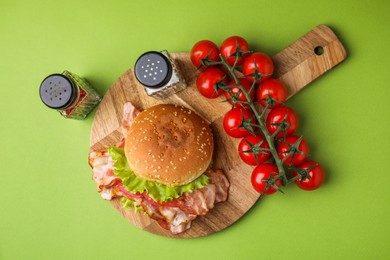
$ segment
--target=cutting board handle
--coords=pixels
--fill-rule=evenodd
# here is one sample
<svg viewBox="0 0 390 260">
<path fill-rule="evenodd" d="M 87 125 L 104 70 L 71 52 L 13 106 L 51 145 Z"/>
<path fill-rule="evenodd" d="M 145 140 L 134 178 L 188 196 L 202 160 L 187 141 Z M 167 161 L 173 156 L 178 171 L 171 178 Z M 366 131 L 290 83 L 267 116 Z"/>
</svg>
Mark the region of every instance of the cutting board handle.
<svg viewBox="0 0 390 260">
<path fill-rule="evenodd" d="M 273 57 L 273 59 L 276 70 L 273 76 L 283 81 L 288 89 L 288 96 L 290 97 L 294 95 L 310 83 L 334 67 L 345 59 L 347 55 L 346 50 L 333 31 L 327 25 L 319 25 L 310 31 Z"/>
</svg>

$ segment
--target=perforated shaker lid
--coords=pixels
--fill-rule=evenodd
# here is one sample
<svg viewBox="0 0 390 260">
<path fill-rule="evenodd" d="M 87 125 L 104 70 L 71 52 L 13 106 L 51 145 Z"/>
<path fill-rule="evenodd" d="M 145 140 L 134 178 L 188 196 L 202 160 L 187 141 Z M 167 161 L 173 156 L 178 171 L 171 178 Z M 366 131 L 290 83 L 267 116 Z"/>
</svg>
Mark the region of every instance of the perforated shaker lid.
<svg viewBox="0 0 390 260">
<path fill-rule="evenodd" d="M 65 76 L 61 74 L 52 74 L 45 78 L 42 82 L 40 88 L 40 96 L 43 103 L 47 106 L 54 109 L 64 109 L 70 106 L 74 101 L 77 97 L 77 87 Z"/>
<path fill-rule="evenodd" d="M 143 85 L 147 87 L 156 88 L 160 87 L 166 84 L 170 79 L 172 75 L 172 67 L 169 61 L 166 56 L 159 52 L 154 51 L 150 51 L 145 53 L 140 56 L 136 62 L 134 70 L 135 71 L 135 75 L 138 81 Z"/>
</svg>

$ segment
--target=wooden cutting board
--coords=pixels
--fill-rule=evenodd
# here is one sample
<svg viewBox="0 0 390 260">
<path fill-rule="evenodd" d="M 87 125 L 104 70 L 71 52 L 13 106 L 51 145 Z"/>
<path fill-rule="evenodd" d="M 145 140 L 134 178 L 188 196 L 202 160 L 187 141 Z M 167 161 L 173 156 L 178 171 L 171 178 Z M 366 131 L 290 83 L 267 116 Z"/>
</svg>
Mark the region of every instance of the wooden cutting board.
<svg viewBox="0 0 390 260">
<path fill-rule="evenodd" d="M 221 102 L 223 97 L 215 99 L 206 99 L 198 93 L 195 83 L 198 72 L 191 62 L 188 53 L 171 53 L 172 58 L 176 60 L 183 75 L 188 85 L 187 89 L 169 97 L 162 102 L 146 95 L 142 87 L 136 80 L 132 69 L 127 70 L 111 87 L 105 95 L 97 110 L 92 126 L 90 140 L 90 150 L 104 149 L 119 142 L 122 137 L 121 129 L 122 109 L 125 102 L 130 101 L 141 110 L 160 103 L 176 104 L 185 106 L 197 112 L 209 122 L 215 137 L 214 167 L 223 169 L 231 184 L 228 200 L 215 206 L 207 216 L 197 218 L 193 221 L 191 229 L 179 235 L 174 235 L 162 228 L 153 220 L 141 213 L 136 213 L 131 209 L 123 209 L 118 199 L 111 200 L 112 205 L 129 221 L 143 230 L 162 236 L 178 238 L 191 238 L 205 236 L 224 229 L 238 220 L 252 207 L 259 198 L 259 194 L 252 188 L 250 178 L 253 167 L 247 165 L 240 160 L 237 150 L 240 139 L 231 138 L 223 130 L 222 123 L 224 114 L 230 109 L 230 105 Z M 324 25 L 319 25 L 273 57 L 275 68 L 274 78 L 278 78 L 284 82 L 288 90 L 289 97 L 293 96 L 311 82 L 335 66 L 346 58 L 346 52 L 343 46 L 331 29 Z"/>
</svg>

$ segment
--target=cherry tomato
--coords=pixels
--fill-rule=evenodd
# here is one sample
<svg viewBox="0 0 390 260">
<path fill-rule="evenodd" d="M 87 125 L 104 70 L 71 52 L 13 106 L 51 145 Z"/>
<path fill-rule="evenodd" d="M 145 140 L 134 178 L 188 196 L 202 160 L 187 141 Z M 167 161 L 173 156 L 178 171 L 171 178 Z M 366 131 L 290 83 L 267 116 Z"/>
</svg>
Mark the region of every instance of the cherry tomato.
<svg viewBox="0 0 390 260">
<path fill-rule="evenodd" d="M 309 152 L 309 147 L 306 141 L 302 138 L 301 137 L 297 136 L 289 136 L 279 144 L 278 149 L 278 154 L 281 160 L 285 159 L 284 160 L 284 164 L 291 166 L 296 166 L 302 163 L 307 160 Z M 300 142 L 299 140 L 301 138 Z"/>
<path fill-rule="evenodd" d="M 273 102 L 271 102 L 269 108 L 276 107 L 281 105 L 286 101 L 287 95 L 287 90 L 285 86 L 280 80 L 276 79 L 269 79 L 262 82 L 261 83 L 257 91 L 257 99 L 263 107 L 265 107 L 267 103 L 267 99 L 272 98 Z"/>
<path fill-rule="evenodd" d="M 274 66 L 272 61 L 270 57 L 263 53 L 258 52 L 250 55 L 245 61 L 243 65 L 243 73 L 249 81 L 253 82 L 254 80 L 253 74 L 257 71 L 258 72 L 262 74 L 266 74 L 267 75 L 261 76 L 261 80 L 264 80 L 270 78 L 274 70 Z M 260 83 L 260 80 L 258 80 L 257 83 Z"/>
<path fill-rule="evenodd" d="M 229 111 L 225 114 L 223 122 L 223 126 L 227 134 L 233 137 L 237 138 L 241 138 L 246 136 L 250 134 L 246 129 L 239 127 L 242 123 L 243 121 L 242 119 L 246 120 L 252 117 L 251 123 L 255 123 L 256 121 L 253 115 L 252 111 L 245 109 L 241 107 L 236 107 Z"/>
<path fill-rule="evenodd" d="M 300 188 L 304 190 L 308 190 L 308 191 L 317 189 L 321 186 L 324 180 L 325 176 L 324 171 L 321 165 L 314 161 L 306 161 L 298 166 L 298 167 L 307 171 L 308 169 L 308 175 L 310 179 L 306 178 L 302 180 L 302 178 L 295 180 L 296 185 Z M 299 175 L 295 170 L 293 173 L 293 177 L 295 177 Z"/>
<path fill-rule="evenodd" d="M 270 152 L 268 151 L 260 151 L 255 155 L 254 151 L 257 149 L 262 148 L 269 149 L 269 146 L 267 142 L 262 136 L 254 135 L 251 135 L 244 137 L 239 144 L 238 149 L 240 157 L 244 162 L 250 165 L 258 165 L 262 164 L 267 160 L 268 160 L 270 156 Z M 251 150 L 251 145 L 255 146 L 253 148 L 251 152 L 246 152 L 250 150 Z M 261 144 L 257 147 L 256 147 L 259 143 Z M 256 159 L 257 156 L 257 161 Z"/>
<path fill-rule="evenodd" d="M 222 80 L 225 84 L 229 81 L 228 80 L 225 73 L 221 70 L 217 68 L 211 67 L 209 67 L 200 73 L 197 78 L 196 83 L 198 90 L 204 97 L 209 98 L 215 98 L 221 95 L 222 95 L 223 91 L 222 89 L 218 89 L 217 93 L 215 90 L 215 84 Z"/>
<path fill-rule="evenodd" d="M 228 84 L 231 85 L 236 84 L 230 88 L 230 90 L 234 96 L 235 95 L 238 93 L 238 100 L 243 102 L 247 101 L 246 97 L 245 96 L 237 85 L 235 81 L 228 82 L 230 83 Z M 239 78 L 238 80 L 244 89 L 248 92 L 249 92 L 253 84 L 246 79 L 244 78 Z M 251 100 L 254 100 L 255 96 L 255 90 L 253 90 L 249 93 Z M 227 100 L 231 98 L 232 97 L 228 91 L 227 90 L 224 94 Z M 246 107 L 245 104 L 241 104 L 237 103 L 236 106 Z M 232 104 L 234 103 L 230 100 L 228 101 L 230 102 L 228 103 Z"/>
<path fill-rule="evenodd" d="M 257 192 L 262 193 L 265 191 L 265 194 L 268 195 L 275 193 L 277 191 L 274 187 L 270 186 L 266 192 L 265 189 L 267 184 L 263 181 L 271 178 L 275 178 L 278 174 L 278 169 L 275 165 L 271 164 L 263 164 L 255 167 L 252 173 L 251 178 L 251 182 L 253 187 Z M 277 187 L 281 186 L 282 182 L 281 180 L 277 180 L 275 183 Z"/>
<path fill-rule="evenodd" d="M 219 61 L 220 59 L 219 54 L 219 50 L 217 45 L 211 41 L 207 40 L 202 40 L 198 42 L 192 47 L 190 54 L 190 58 L 194 66 L 198 68 L 201 67 L 201 60 L 207 58 L 212 61 Z"/>
<path fill-rule="evenodd" d="M 266 127 L 270 134 L 274 134 L 278 129 L 278 124 L 282 123 L 285 118 L 286 125 L 285 126 L 286 128 L 278 133 L 276 137 L 279 138 L 283 138 L 285 135 L 288 136 L 292 135 L 296 130 L 298 127 L 298 117 L 294 110 L 292 108 L 285 106 L 281 106 L 271 109 L 271 110 L 267 117 L 266 122 Z"/>
<path fill-rule="evenodd" d="M 221 45 L 220 50 L 221 54 L 231 67 L 232 66 L 233 66 L 235 62 L 236 58 L 235 54 L 237 50 L 237 44 L 238 46 L 240 51 L 248 51 L 249 49 L 249 45 L 246 40 L 239 36 L 233 36 L 224 40 L 222 44 Z M 238 60 L 236 64 L 236 66 L 240 66 L 244 61 L 245 58 L 248 57 L 249 53 L 244 53 Z"/>
</svg>

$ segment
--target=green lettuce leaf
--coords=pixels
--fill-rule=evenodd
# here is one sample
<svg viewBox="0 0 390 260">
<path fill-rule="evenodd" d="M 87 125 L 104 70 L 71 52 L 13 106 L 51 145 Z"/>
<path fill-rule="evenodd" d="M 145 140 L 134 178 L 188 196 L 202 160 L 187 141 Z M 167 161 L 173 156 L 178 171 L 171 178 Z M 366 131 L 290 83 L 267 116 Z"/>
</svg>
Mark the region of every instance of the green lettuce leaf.
<svg viewBox="0 0 390 260">
<path fill-rule="evenodd" d="M 183 193 L 187 192 L 191 192 L 196 189 L 202 188 L 208 184 L 209 180 L 207 176 L 203 174 L 199 177 L 193 181 L 187 184 L 180 186 L 173 187 L 146 180 L 136 176 L 129 166 L 124 152 L 124 148 L 118 148 L 113 146 L 108 150 L 114 161 L 114 174 L 119 177 L 122 181 L 123 186 L 130 192 L 134 194 L 138 192 L 141 193 L 146 190 L 149 196 L 154 200 L 160 202 L 165 202 L 180 197 Z"/>
<path fill-rule="evenodd" d="M 125 197 L 122 197 L 120 201 L 121 201 L 123 209 L 124 208 L 134 208 L 134 211 L 135 213 L 142 212 L 144 211 L 142 207 L 138 205 L 138 203 L 133 200 L 129 199 Z"/>
</svg>

